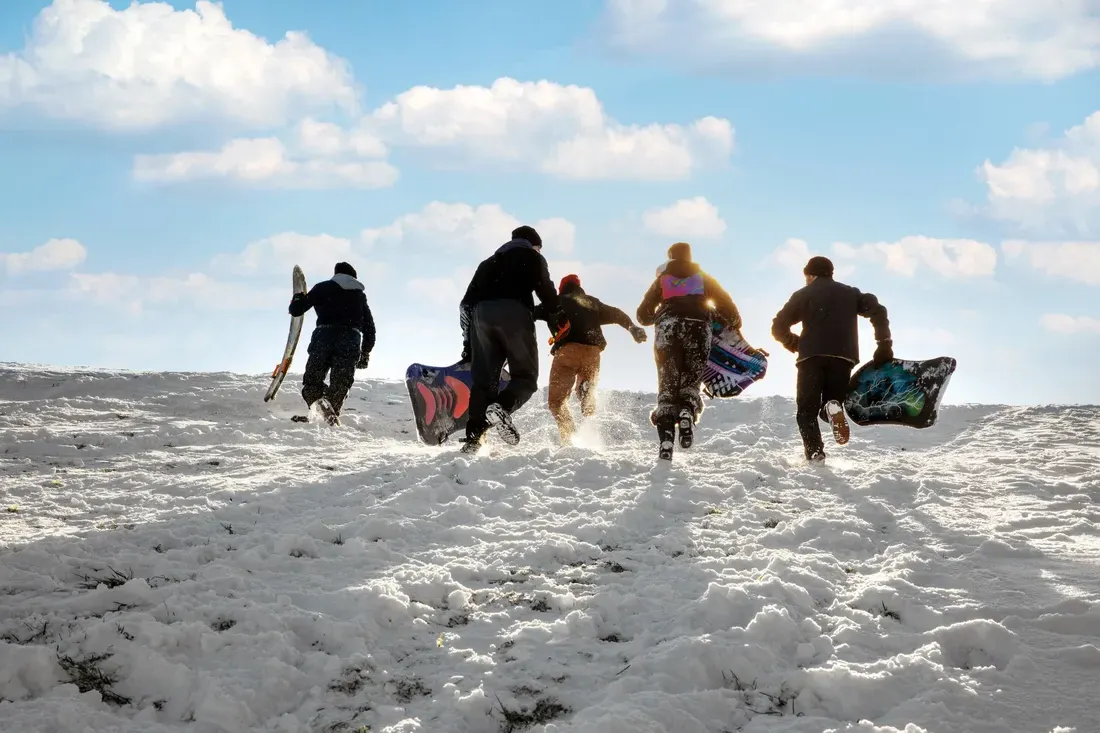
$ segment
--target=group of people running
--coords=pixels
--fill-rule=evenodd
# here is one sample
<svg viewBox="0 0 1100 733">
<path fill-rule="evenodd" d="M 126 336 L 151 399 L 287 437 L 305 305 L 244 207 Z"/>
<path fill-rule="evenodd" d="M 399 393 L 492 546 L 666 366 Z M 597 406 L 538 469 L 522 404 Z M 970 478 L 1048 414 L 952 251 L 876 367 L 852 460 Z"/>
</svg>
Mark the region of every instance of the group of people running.
<svg viewBox="0 0 1100 733">
<path fill-rule="evenodd" d="M 658 434 L 659 457 L 670 460 L 678 436 L 680 448 L 690 448 L 703 407 L 701 387 L 711 345 L 713 321 L 738 330 L 743 324 L 737 306 L 721 284 L 693 261 L 689 243 L 674 243 L 636 311 L 637 326 L 626 313 L 585 292 L 577 275 L 568 274 L 554 287 L 538 231 L 527 225 L 513 229 L 510 239 L 479 264 L 459 305 L 463 347 L 461 362 L 470 364 L 472 385 L 462 452 L 476 453 L 492 427 L 506 444 L 517 445 L 521 437 L 511 417 L 538 391 L 539 353 L 535 321 L 544 321 L 550 329 L 552 362 L 549 378 L 548 407 L 557 423 L 562 444 L 569 444 L 577 427 L 567 402 L 575 392 L 584 416 L 594 415 L 602 351 L 607 347 L 602 326 L 617 324 L 627 330 L 638 344 L 648 340 L 644 326 L 654 326 L 654 354 L 658 375 L 657 403 L 649 417 Z M 870 318 L 877 344 L 872 360 L 876 366 L 894 359 L 887 310 L 873 295 L 834 280 L 834 266 L 826 257 L 814 256 L 805 265 L 806 286 L 796 291 L 773 319 L 771 335 L 797 358 L 796 418 L 807 461 L 822 461 L 825 455 L 819 419 L 830 425 L 837 444 L 848 442 L 849 430 L 842 406 L 853 368 L 859 363 L 858 317 Z M 375 326 L 362 284 L 350 264 L 337 263 L 333 277 L 294 297 L 289 310 L 294 317 L 314 308 L 318 322 L 310 342 L 302 387 L 303 399 L 335 424 L 358 368 L 366 368 L 375 343 Z M 503 391 L 498 387 L 505 363 L 510 377 Z M 790 330 L 801 323 L 800 335 Z"/>
</svg>

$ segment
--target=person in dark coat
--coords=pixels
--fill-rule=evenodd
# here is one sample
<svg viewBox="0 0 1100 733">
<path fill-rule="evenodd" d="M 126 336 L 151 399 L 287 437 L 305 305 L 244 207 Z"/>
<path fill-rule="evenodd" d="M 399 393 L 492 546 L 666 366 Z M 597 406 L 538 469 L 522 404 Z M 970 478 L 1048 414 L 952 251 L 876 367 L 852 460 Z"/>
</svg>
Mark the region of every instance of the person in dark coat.
<svg viewBox="0 0 1100 733">
<path fill-rule="evenodd" d="M 333 278 L 318 283 L 306 294 L 295 294 L 289 306 L 289 314 L 294 317 L 302 316 L 312 307 L 316 313 L 316 324 L 308 349 L 308 357 L 304 372 L 301 394 L 310 409 L 316 407 L 330 424 L 337 425 L 344 401 L 354 382 L 355 370 L 367 368 L 376 337 L 375 323 L 365 295 L 365 287 L 357 278 L 356 270 L 345 261 L 335 264 Z M 330 381 L 325 383 L 326 375 Z"/>
<path fill-rule="evenodd" d="M 834 280 L 834 265 L 827 257 L 815 256 L 808 261 L 803 271 L 807 285 L 794 293 L 774 318 L 771 331 L 774 338 L 789 351 L 797 355 L 796 417 L 807 460 L 816 462 L 826 459 L 818 418 L 831 424 L 835 441 L 842 445 L 848 442 L 850 431 L 842 406 L 848 389 L 853 367 L 859 363 L 858 317 L 867 317 L 872 324 L 877 345 L 872 362 L 877 366 L 893 360 L 892 341 L 887 310 L 875 296 Z M 791 329 L 797 322 L 802 324 L 801 335 L 794 334 Z"/>
<path fill-rule="evenodd" d="M 558 291 L 560 307 L 569 323 L 568 331 L 554 340 L 551 350 L 553 358 L 549 376 L 548 407 L 558 426 L 562 445 L 569 443 L 576 427 L 567 401 L 574 389 L 580 399 L 582 416 L 589 417 L 595 413 L 596 405 L 595 396 L 602 354 L 607 344 L 602 329 L 604 325 L 616 324 L 630 332 L 637 344 L 647 340 L 647 333 L 634 323 L 626 313 L 619 309 L 608 305 L 588 293 L 582 288 L 579 276 L 570 273 L 561 280 Z M 540 305 L 536 310 L 536 320 L 546 320 Z M 557 335 L 551 326 L 552 335 Z"/>
<path fill-rule="evenodd" d="M 703 410 L 701 384 L 712 341 L 712 322 L 716 320 L 731 328 L 740 329 L 742 322 L 738 309 L 730 296 L 717 281 L 692 260 L 690 244 L 679 242 L 672 245 L 667 252 L 668 261 L 657 270 L 657 276 L 637 310 L 637 321 L 644 326 L 655 325 L 654 354 L 658 372 L 658 388 L 657 405 L 651 415 L 651 421 L 656 427 L 660 443 L 660 458 L 671 459 L 677 426 L 681 448 L 689 448 L 693 441 L 693 430 Z"/>
<path fill-rule="evenodd" d="M 504 443 L 515 445 L 521 439 L 510 417 L 531 398 L 537 389 L 539 368 L 535 326 L 533 293 L 537 294 L 546 314 L 545 318 L 558 333 L 569 323 L 561 312 L 557 293 L 549 275 L 547 262 L 541 254 L 542 239 L 531 226 L 521 226 L 512 231 L 512 239 L 498 248 L 494 254 L 480 263 L 460 304 L 460 322 L 463 332 L 463 362 L 470 361 L 472 384 L 463 452 L 474 453 L 479 449 L 490 426 L 495 426 Z M 506 361 L 510 380 L 504 391 L 499 391 L 500 375 Z"/>
</svg>

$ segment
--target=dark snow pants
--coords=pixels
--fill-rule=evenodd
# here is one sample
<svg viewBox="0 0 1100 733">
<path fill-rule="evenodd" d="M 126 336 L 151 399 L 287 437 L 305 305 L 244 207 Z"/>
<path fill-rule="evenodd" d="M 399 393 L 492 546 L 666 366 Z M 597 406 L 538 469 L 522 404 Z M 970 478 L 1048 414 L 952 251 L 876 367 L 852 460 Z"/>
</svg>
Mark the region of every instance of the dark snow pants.
<svg viewBox="0 0 1100 733">
<path fill-rule="evenodd" d="M 495 402 L 510 414 L 522 407 L 537 390 L 539 359 L 533 314 L 523 303 L 515 300 L 493 300 L 480 303 L 473 310 L 470 326 L 471 366 L 472 385 L 466 434 L 468 440 L 478 440 L 487 431 L 486 408 Z M 510 379 L 507 387 L 498 394 L 501 371 L 506 361 Z"/>
<path fill-rule="evenodd" d="M 672 317 L 657 322 L 655 329 L 654 352 L 658 375 L 658 391 L 656 408 L 651 415 L 651 421 L 657 426 L 674 423 L 683 409 L 689 411 L 696 423 L 703 410 L 701 384 L 711 345 L 711 327 L 709 321 Z"/>
<path fill-rule="evenodd" d="M 308 349 L 308 357 L 302 381 L 302 397 L 309 406 L 323 397 L 327 398 L 338 415 L 342 406 L 354 382 L 356 366 L 360 358 L 361 336 L 358 330 L 346 327 L 320 326 L 314 330 Z M 329 383 L 324 382 L 328 375 Z"/>
<path fill-rule="evenodd" d="M 828 422 L 828 416 L 824 411 L 824 404 L 832 399 L 843 404 L 849 385 L 853 364 L 843 358 L 827 356 L 816 356 L 797 363 L 796 400 L 796 419 L 807 458 L 824 450 L 819 418 Z"/>
</svg>

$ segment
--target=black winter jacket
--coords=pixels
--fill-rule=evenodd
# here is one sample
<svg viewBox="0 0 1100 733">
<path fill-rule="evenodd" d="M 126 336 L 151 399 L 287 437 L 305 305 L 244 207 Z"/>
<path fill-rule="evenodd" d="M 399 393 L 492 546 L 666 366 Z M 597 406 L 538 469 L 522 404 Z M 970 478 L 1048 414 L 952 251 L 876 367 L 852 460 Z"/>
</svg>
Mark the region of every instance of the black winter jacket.
<svg viewBox="0 0 1100 733">
<path fill-rule="evenodd" d="M 464 308 L 472 308 L 482 301 L 509 299 L 518 300 L 533 312 L 534 304 L 532 293 L 537 294 L 541 303 L 552 312 L 559 310 L 558 295 L 549 275 L 547 261 L 527 240 L 515 239 L 503 245 L 492 255 L 480 263 L 461 302 Z"/>
<path fill-rule="evenodd" d="M 317 327 L 345 327 L 358 330 L 362 334 L 361 352 L 368 355 L 375 346 L 376 332 L 374 320 L 366 298 L 364 284 L 347 274 L 339 273 L 328 280 L 315 284 L 306 295 L 296 295 L 289 306 L 289 314 L 295 317 L 302 316 L 311 308 L 315 310 L 317 318 L 316 323 Z"/>
<path fill-rule="evenodd" d="M 615 307 L 607 305 L 597 298 L 586 293 L 580 285 L 570 282 L 559 296 L 561 310 L 569 321 L 570 327 L 566 335 L 551 348 L 552 354 L 568 342 L 593 346 L 603 350 L 607 345 L 601 326 L 615 324 L 629 330 L 634 324 L 626 313 Z M 535 319 L 547 320 L 552 336 L 555 332 L 554 325 L 548 320 L 545 306 L 539 305 L 535 310 Z"/>
<path fill-rule="evenodd" d="M 872 323 L 876 341 L 890 341 L 891 337 L 887 311 L 872 293 L 863 293 L 855 288 L 826 277 L 820 277 L 795 292 L 774 318 L 771 331 L 774 338 L 790 351 L 797 353 L 796 363 L 817 356 L 838 357 L 857 365 L 860 361 L 858 343 L 858 316 L 867 317 Z M 795 335 L 790 329 L 796 323 L 802 323 L 801 336 Z"/>
<path fill-rule="evenodd" d="M 738 309 L 730 296 L 714 278 L 703 271 L 697 263 L 683 260 L 671 260 L 658 269 L 656 278 L 644 297 L 636 313 L 638 323 L 647 326 L 669 317 L 684 318 L 707 321 L 717 318 L 736 330 L 742 327 L 742 321 Z"/>
</svg>

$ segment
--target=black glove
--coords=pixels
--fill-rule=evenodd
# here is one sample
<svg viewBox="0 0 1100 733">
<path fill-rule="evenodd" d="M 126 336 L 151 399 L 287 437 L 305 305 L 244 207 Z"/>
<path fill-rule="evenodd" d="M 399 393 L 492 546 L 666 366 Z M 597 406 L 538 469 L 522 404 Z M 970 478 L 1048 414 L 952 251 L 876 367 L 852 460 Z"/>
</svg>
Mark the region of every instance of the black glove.
<svg viewBox="0 0 1100 733">
<path fill-rule="evenodd" d="M 304 293 L 295 293 L 292 298 L 290 305 L 289 304 L 288 309 L 293 307 L 296 304 L 306 300 L 308 296 Z"/>
<path fill-rule="evenodd" d="M 368 368 L 369 362 L 370 352 L 362 352 L 360 358 L 356 365 L 356 369 L 364 369 Z"/>
<path fill-rule="evenodd" d="M 872 364 L 877 367 L 894 360 L 894 356 L 892 348 L 892 340 L 888 339 L 879 342 L 872 359 Z"/>
<path fill-rule="evenodd" d="M 783 347 L 791 353 L 797 353 L 799 348 L 800 341 L 800 337 L 794 334 L 790 334 L 782 343 Z"/>
<path fill-rule="evenodd" d="M 647 335 L 644 329 L 637 326 L 630 327 L 630 333 L 636 343 L 644 343 L 647 339 Z"/>
</svg>

